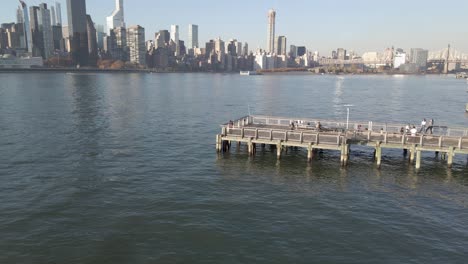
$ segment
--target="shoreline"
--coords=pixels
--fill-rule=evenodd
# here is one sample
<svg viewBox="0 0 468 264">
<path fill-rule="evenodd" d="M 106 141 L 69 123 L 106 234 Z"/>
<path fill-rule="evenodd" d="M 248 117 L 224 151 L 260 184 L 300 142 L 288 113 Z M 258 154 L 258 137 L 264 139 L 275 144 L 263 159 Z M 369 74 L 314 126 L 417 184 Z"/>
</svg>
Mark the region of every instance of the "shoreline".
<svg viewBox="0 0 468 264">
<path fill-rule="evenodd" d="M 201 71 L 172 71 L 152 69 L 109 69 L 87 68 L 79 68 L 81 69 L 73 68 L 29 68 L 25 69 L 17 68 L 0 68 L 0 74 L 9 73 L 197 73 L 220 74 L 240 74 L 237 72 L 223 72 Z M 413 76 L 436 75 L 453 75 L 456 73 L 450 73 L 446 74 L 440 73 L 409 73 L 411 74 L 403 73 L 386 72 L 372 73 L 341 73 L 337 74 L 329 73 L 324 73 L 324 74 L 307 71 L 290 71 L 288 72 L 262 72 L 261 76 L 262 75 L 314 75 L 318 76 L 323 75 L 346 76 L 366 76 L 370 75 L 391 76 L 396 76 L 400 75 L 405 76 Z"/>
</svg>

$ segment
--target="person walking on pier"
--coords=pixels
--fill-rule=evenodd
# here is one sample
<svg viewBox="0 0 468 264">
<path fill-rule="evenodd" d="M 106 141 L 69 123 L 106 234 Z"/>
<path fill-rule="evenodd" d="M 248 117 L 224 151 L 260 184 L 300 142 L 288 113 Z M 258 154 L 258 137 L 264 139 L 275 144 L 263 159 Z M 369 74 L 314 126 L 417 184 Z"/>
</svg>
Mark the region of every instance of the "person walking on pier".
<svg viewBox="0 0 468 264">
<path fill-rule="evenodd" d="M 426 126 L 427 122 L 425 118 L 424 118 L 421 123 L 421 128 L 419 132 L 420 133 L 424 133 L 426 130 Z"/>
</svg>

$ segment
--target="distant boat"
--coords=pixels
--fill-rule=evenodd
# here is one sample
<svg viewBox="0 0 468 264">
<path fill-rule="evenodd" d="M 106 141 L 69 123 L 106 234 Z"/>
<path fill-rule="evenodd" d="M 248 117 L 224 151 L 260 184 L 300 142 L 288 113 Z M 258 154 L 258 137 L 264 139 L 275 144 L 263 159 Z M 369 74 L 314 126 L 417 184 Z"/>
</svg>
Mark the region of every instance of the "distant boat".
<svg viewBox="0 0 468 264">
<path fill-rule="evenodd" d="M 262 74 L 255 72 L 257 71 L 240 71 L 240 75 L 245 76 L 257 75 L 261 75 Z"/>
</svg>

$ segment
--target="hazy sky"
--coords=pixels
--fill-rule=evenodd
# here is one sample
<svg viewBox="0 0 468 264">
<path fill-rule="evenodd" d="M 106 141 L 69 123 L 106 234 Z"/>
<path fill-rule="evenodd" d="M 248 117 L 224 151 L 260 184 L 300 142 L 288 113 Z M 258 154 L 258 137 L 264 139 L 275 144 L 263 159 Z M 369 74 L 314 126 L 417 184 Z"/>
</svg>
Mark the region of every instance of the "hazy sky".
<svg viewBox="0 0 468 264">
<path fill-rule="evenodd" d="M 341 47 L 361 53 L 365 51 L 379 51 L 392 46 L 404 48 L 419 47 L 435 51 L 443 49 L 450 43 L 459 51 L 468 52 L 468 0 L 450 0 L 446 1 L 434 0 L 355 0 L 351 1 L 297 0 L 238 0 L 234 1 L 216 0 L 203 0 L 197 1 L 189 0 L 167 1 L 141 0 L 124 0 L 127 26 L 138 24 L 145 27 L 147 38 L 154 38 L 154 32 L 163 29 L 170 29 L 171 23 L 180 25 L 182 41 L 187 39 L 187 25 L 191 23 L 199 25 L 199 37 L 201 44 L 218 36 L 226 40 L 235 38 L 242 42 L 248 42 L 251 50 L 266 46 L 267 30 L 267 13 L 270 8 L 276 9 L 277 13 L 276 29 L 277 35 L 287 35 L 288 44 L 305 45 L 310 50 L 317 50 L 324 54 L 329 54 L 331 50 Z M 105 17 L 112 12 L 116 0 L 87 0 L 88 12 L 97 24 L 105 24 Z M 17 0 L 2 0 L 0 12 L 0 22 L 14 22 L 18 4 Z M 36 0 L 24 0 L 29 5 L 36 5 L 45 1 Z M 62 0 L 62 16 L 66 19 L 66 1 Z"/>
</svg>

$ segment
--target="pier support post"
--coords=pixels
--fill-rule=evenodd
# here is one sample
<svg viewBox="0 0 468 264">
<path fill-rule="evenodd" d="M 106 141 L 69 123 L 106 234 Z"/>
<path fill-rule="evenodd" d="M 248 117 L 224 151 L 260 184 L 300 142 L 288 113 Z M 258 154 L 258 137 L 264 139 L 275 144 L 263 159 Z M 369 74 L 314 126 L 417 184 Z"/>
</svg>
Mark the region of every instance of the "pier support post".
<svg viewBox="0 0 468 264">
<path fill-rule="evenodd" d="M 282 145 L 280 141 L 278 144 L 277 142 L 277 159 L 279 160 L 281 159 L 282 149 Z"/>
<path fill-rule="evenodd" d="M 410 162 L 413 163 L 415 159 L 416 149 L 415 145 L 414 147 L 413 145 L 410 151 L 411 152 L 410 155 Z"/>
<path fill-rule="evenodd" d="M 310 163 L 312 161 L 313 157 L 313 150 L 312 143 L 309 143 L 308 148 L 308 162 Z"/>
<path fill-rule="evenodd" d="M 417 150 L 416 153 L 416 169 L 420 169 L 421 165 L 421 150 Z"/>
<path fill-rule="evenodd" d="M 448 167 L 451 168 L 453 164 L 453 158 L 455 154 L 454 153 L 454 147 L 450 147 L 449 150 L 448 154 L 447 152 L 448 157 L 447 159 L 448 163 Z"/>
<path fill-rule="evenodd" d="M 346 144 L 342 144 L 341 149 L 341 166 L 344 167 L 347 165 L 348 157 L 348 145 Z"/>
<path fill-rule="evenodd" d="M 376 154 L 377 167 L 380 168 L 381 166 L 381 162 L 382 152 L 381 143 L 379 143 L 381 142 L 377 143 L 375 152 Z"/>
<path fill-rule="evenodd" d="M 222 150 L 222 136 L 218 134 L 216 137 L 216 150 L 219 154 Z"/>
<path fill-rule="evenodd" d="M 254 146 L 252 142 L 252 139 L 249 139 L 248 146 L 248 151 L 250 156 L 254 155 Z"/>
</svg>

